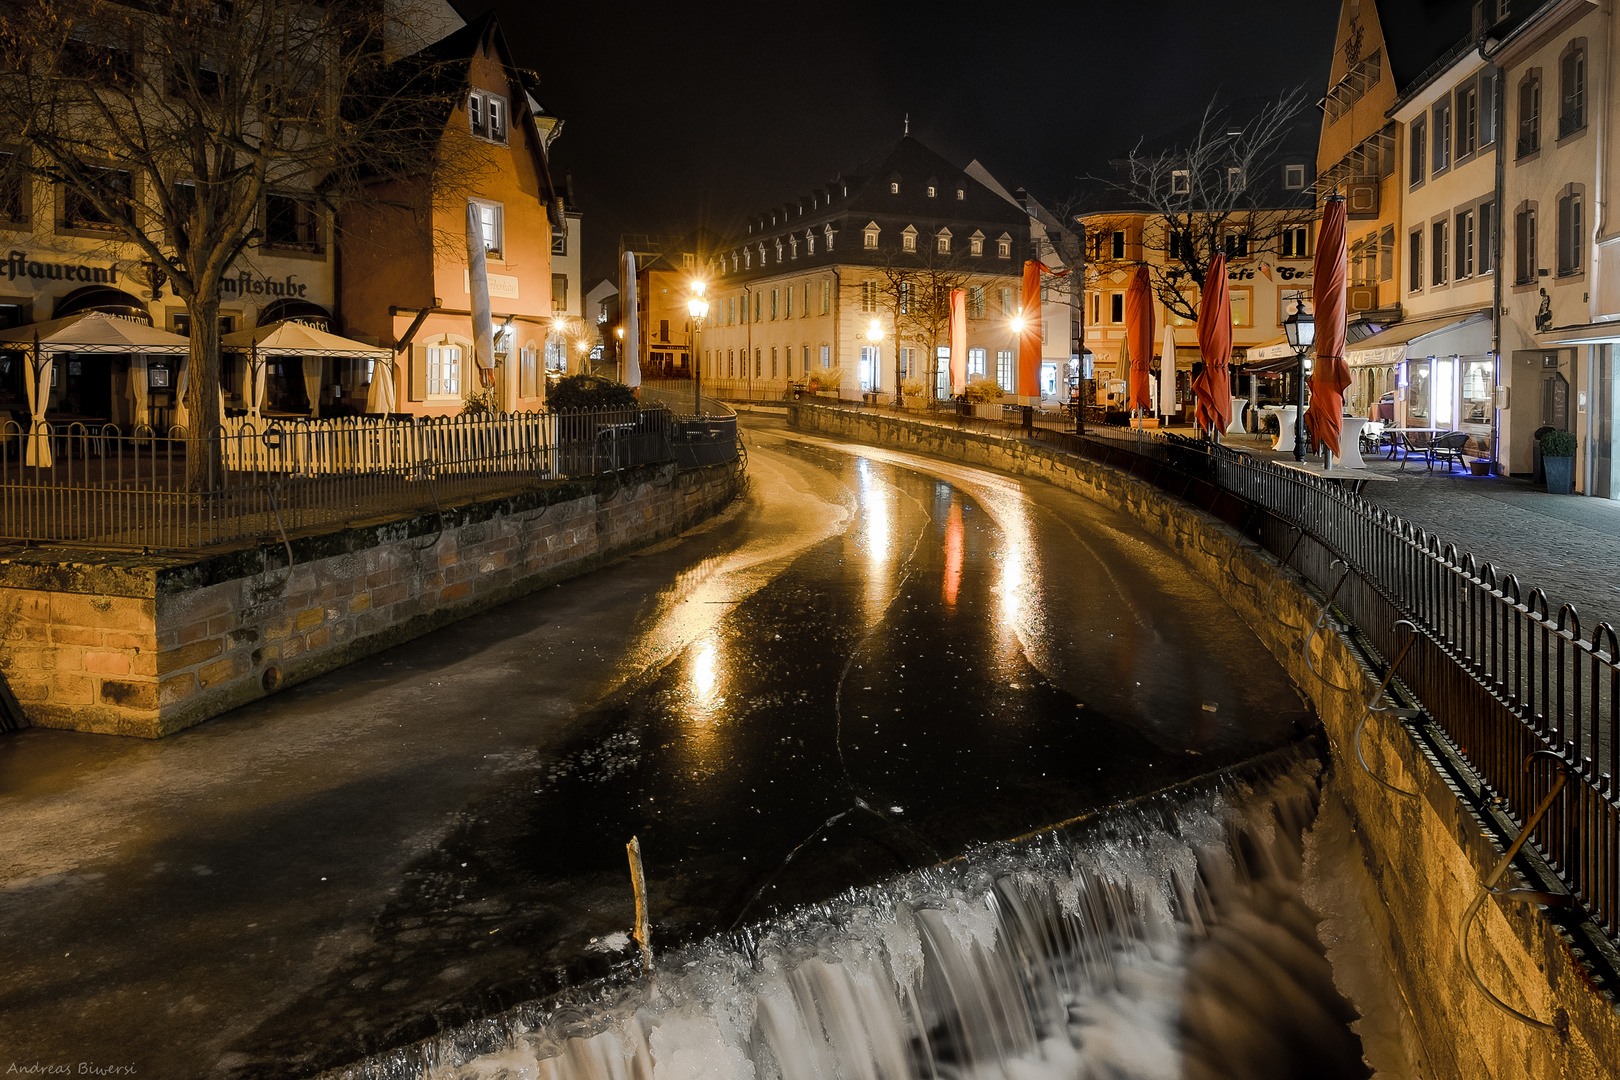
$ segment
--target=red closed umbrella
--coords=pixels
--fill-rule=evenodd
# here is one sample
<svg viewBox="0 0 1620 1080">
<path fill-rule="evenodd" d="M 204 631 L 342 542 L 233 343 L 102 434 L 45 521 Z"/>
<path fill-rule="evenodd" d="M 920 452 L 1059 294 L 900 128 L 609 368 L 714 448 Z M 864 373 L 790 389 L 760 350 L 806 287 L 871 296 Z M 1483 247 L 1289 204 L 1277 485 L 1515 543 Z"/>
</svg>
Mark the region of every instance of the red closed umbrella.
<svg viewBox="0 0 1620 1080">
<path fill-rule="evenodd" d="M 1229 289 L 1224 254 L 1216 254 L 1207 271 L 1201 296 L 1197 332 L 1200 352 L 1204 368 L 1192 386 L 1196 397 L 1195 418 L 1198 424 L 1218 438 L 1229 426 L 1232 414 L 1229 367 L 1232 339 L 1232 326 Z"/>
<path fill-rule="evenodd" d="M 1313 290 L 1316 357 L 1311 379 L 1312 397 L 1304 419 L 1306 429 L 1333 454 L 1340 454 L 1344 392 L 1352 380 L 1344 356 L 1347 334 L 1347 209 L 1343 196 L 1328 197 L 1324 207 L 1314 266 Z"/>
<path fill-rule="evenodd" d="M 951 395 L 960 395 L 966 387 L 967 341 L 967 323 L 965 309 L 966 289 L 952 289 L 949 294 L 949 384 Z"/>
<path fill-rule="evenodd" d="M 1127 408 L 1147 414 L 1153 410 L 1150 376 L 1150 365 L 1153 351 L 1154 319 L 1152 296 L 1147 268 L 1139 266 L 1128 287 L 1125 300 L 1126 345 L 1130 362 Z"/>
<path fill-rule="evenodd" d="M 1022 404 L 1038 403 L 1040 395 L 1040 370 L 1042 358 L 1041 323 L 1042 316 L 1039 283 L 1043 264 L 1031 259 L 1024 264 L 1020 313 L 1021 325 L 1018 344 L 1017 394 Z"/>
</svg>

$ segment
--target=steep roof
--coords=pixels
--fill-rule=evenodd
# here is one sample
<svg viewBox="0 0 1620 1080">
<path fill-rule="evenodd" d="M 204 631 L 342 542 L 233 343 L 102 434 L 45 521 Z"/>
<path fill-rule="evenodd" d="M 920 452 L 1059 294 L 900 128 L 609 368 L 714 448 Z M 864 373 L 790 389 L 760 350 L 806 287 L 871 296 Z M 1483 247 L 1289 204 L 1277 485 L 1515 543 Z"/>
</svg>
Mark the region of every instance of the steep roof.
<svg viewBox="0 0 1620 1080">
<path fill-rule="evenodd" d="M 471 88 L 470 76 L 472 62 L 482 51 L 495 55 L 506 73 L 513 120 L 526 128 L 527 142 L 553 226 L 565 227 L 562 193 L 552 179 L 546 146 L 536 124 L 536 100 L 531 88 L 538 82 L 536 74 L 517 65 L 493 9 L 415 54 L 396 62 L 400 79 L 423 78 L 432 87 L 432 99 L 437 108 L 438 126 L 442 131 Z"/>
</svg>

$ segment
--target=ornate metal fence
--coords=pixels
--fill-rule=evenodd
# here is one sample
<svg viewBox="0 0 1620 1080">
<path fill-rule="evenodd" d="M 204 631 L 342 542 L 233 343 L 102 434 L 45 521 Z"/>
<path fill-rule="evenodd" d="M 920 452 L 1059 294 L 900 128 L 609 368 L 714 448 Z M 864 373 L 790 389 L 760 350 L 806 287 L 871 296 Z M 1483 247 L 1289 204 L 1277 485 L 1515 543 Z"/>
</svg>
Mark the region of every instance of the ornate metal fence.
<svg viewBox="0 0 1620 1080">
<path fill-rule="evenodd" d="M 1309 475 L 1177 436 L 1080 437 L 1045 430 L 1036 437 L 1084 457 L 1124 469 L 1211 512 L 1247 534 L 1321 589 L 1382 658 L 1399 658 L 1395 674 L 1424 706 L 1453 749 L 1471 764 L 1487 788 L 1480 796 L 1522 827 L 1555 783 L 1547 769 L 1527 770 L 1523 763 L 1535 751 L 1552 751 L 1566 764 L 1571 780 L 1530 834 L 1534 847 L 1608 936 L 1620 933 L 1620 669 L 1620 641 L 1608 622 L 1585 631 L 1573 604 L 1553 610 L 1542 590 L 1527 587 L 1505 568 L 1491 566 L 1359 497 Z"/>
<path fill-rule="evenodd" d="M 184 431 L 159 435 L 145 428 L 126 434 L 114 426 L 0 427 L 0 540 L 128 548 L 183 549 L 246 540 L 298 529 L 351 523 L 521 490 L 539 481 L 617 471 L 630 466 L 675 460 L 673 424 L 667 409 L 628 409 L 445 418 L 441 420 L 333 420 L 278 423 L 238 419 L 209 435 L 198 477 L 193 475 Z"/>
</svg>

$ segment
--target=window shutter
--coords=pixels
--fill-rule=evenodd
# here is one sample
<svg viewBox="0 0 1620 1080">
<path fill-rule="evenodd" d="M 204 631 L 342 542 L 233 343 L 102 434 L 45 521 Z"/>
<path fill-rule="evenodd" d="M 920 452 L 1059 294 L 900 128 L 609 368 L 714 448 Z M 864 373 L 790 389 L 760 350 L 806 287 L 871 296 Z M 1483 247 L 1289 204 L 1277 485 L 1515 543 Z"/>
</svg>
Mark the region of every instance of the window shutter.
<svg viewBox="0 0 1620 1080">
<path fill-rule="evenodd" d="M 412 345 L 409 351 L 409 387 L 408 400 L 416 402 L 424 401 L 426 396 L 426 352 L 424 347 Z"/>
<path fill-rule="evenodd" d="M 1558 231 L 1558 250 L 1559 272 L 1566 272 L 1571 268 L 1573 260 L 1570 242 L 1572 234 L 1572 199 L 1567 196 L 1559 200 L 1557 225 Z"/>
</svg>

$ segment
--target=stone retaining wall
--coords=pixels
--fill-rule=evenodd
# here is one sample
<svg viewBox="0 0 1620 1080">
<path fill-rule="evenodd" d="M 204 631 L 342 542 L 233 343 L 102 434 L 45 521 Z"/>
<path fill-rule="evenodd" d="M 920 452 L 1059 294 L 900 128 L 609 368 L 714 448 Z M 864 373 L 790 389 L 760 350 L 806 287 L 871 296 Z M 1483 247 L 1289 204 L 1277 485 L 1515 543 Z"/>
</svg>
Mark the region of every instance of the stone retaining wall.
<svg viewBox="0 0 1620 1080">
<path fill-rule="evenodd" d="M 1494 1008 L 1471 984 L 1458 955 L 1457 928 L 1480 883 L 1503 849 L 1419 732 L 1398 721 L 1378 718 L 1367 727 L 1361 744 L 1373 769 L 1393 785 L 1417 792 L 1416 798 L 1390 794 L 1357 764 L 1351 740 L 1372 682 L 1345 637 L 1318 633 L 1312 645 L 1312 673 L 1304 651 L 1320 607 L 1296 576 L 1282 574 L 1277 559 L 1216 519 L 1122 472 L 1034 444 L 886 415 L 795 405 L 788 420 L 798 430 L 907 450 L 1046 480 L 1127 513 L 1198 569 L 1253 629 L 1316 707 L 1329 736 L 1334 762 L 1330 787 L 1349 808 L 1384 907 L 1373 913 L 1375 938 L 1388 944 L 1388 961 L 1405 993 L 1430 1068 L 1439 1080 L 1589 1078 L 1615 1075 L 1620 1059 L 1620 1028 L 1612 988 L 1594 985 L 1570 932 L 1533 905 L 1489 901 L 1469 937 L 1475 969 L 1489 987 L 1517 1009 L 1554 1025 L 1554 1031 L 1532 1028 Z"/>
<path fill-rule="evenodd" d="M 732 465 L 677 472 L 670 465 L 629 471 L 623 481 L 548 484 L 543 490 L 446 508 L 444 513 L 363 525 L 291 541 L 292 561 L 280 543 L 203 556 L 120 556 L 99 552 L 32 551 L 0 560 L 0 668 L 32 725 L 150 737 L 162 736 L 548 584 L 588 571 L 639 547 L 673 536 L 722 508 L 739 491 L 743 474 Z"/>
</svg>

